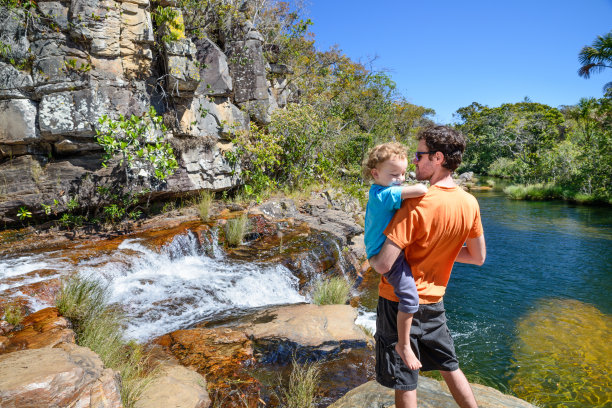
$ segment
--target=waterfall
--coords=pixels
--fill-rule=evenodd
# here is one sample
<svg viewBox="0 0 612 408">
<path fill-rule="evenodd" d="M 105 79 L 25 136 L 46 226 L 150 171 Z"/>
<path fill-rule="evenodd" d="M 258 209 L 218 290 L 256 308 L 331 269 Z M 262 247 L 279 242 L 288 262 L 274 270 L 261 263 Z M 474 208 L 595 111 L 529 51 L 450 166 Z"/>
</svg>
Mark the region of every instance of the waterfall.
<svg viewBox="0 0 612 408">
<path fill-rule="evenodd" d="M 125 239 L 112 254 L 84 261 L 79 266 L 80 274 L 95 277 L 109 286 L 111 296 L 110 301 L 122 306 L 128 317 L 127 336 L 140 341 L 145 341 L 162 334 L 184 328 L 228 310 L 233 312 L 267 305 L 304 302 L 305 298 L 298 293 L 298 279 L 283 265 L 260 265 L 253 263 L 226 259 L 215 246 L 217 241 L 214 234 L 211 238 L 212 248 L 201 247 L 196 236 L 190 232 L 175 236 L 174 240 L 157 252 L 147 247 L 137 239 Z M 214 257 L 206 255 L 207 249 L 211 251 Z"/>
</svg>

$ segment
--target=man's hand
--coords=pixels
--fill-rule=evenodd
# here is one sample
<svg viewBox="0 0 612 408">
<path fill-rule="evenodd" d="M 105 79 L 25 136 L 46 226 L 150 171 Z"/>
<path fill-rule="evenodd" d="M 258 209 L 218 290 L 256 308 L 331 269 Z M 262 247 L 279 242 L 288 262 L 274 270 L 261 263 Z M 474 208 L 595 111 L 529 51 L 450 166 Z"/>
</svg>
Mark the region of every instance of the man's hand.
<svg viewBox="0 0 612 408">
<path fill-rule="evenodd" d="M 481 265 L 485 262 L 486 256 L 486 246 L 484 234 L 476 238 L 466 240 L 466 245 L 462 247 L 455 261 L 457 262 L 470 264 Z"/>
<path fill-rule="evenodd" d="M 394 242 L 387 238 L 380 251 L 377 255 L 375 255 L 369 259 L 370 266 L 379 274 L 384 274 L 388 272 L 391 268 L 398 257 L 402 251 L 402 249 L 394 243 Z"/>
</svg>

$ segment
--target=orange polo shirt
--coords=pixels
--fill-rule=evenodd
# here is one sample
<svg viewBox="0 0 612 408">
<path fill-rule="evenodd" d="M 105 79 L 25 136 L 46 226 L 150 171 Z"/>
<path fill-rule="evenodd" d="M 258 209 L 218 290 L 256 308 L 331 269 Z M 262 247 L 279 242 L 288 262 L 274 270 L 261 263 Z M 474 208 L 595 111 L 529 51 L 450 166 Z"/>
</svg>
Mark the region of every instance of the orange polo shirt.
<svg viewBox="0 0 612 408">
<path fill-rule="evenodd" d="M 473 196 L 459 187 L 442 187 L 433 185 L 425 196 L 403 200 L 401 207 L 396 213 L 384 232 L 387 237 L 404 250 L 404 254 L 413 274 L 421 304 L 437 303 L 443 298 L 455 259 L 467 238 L 476 238 L 483 234 L 478 202 Z M 400 301 L 393 292 L 393 288 L 382 275 L 379 287 L 379 295 L 389 300 Z"/>
</svg>

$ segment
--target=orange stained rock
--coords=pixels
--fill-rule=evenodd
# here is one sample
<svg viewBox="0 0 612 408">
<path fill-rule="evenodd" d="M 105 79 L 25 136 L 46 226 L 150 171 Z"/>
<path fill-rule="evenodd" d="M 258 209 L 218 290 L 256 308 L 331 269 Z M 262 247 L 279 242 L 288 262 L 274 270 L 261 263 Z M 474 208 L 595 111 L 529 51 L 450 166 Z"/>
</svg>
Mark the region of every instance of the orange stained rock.
<svg viewBox="0 0 612 408">
<path fill-rule="evenodd" d="M 57 308 L 46 308 L 27 316 L 21 321 L 21 330 L 13 330 L 5 335 L 9 342 L 0 342 L 0 354 L 7 353 L 18 350 L 44 348 L 51 347 L 63 342 L 75 343 L 75 333 L 70 329 L 71 325 L 67 319 L 59 315 Z"/>
</svg>

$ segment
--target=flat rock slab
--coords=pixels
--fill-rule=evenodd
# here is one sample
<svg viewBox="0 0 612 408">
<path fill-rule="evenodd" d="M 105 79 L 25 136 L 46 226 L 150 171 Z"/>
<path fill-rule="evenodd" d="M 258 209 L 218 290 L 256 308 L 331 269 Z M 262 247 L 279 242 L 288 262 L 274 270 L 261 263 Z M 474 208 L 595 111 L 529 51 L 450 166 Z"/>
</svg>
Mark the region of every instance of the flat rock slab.
<svg viewBox="0 0 612 408">
<path fill-rule="evenodd" d="M 286 340 L 307 347 L 319 347 L 324 345 L 343 342 L 360 343 L 364 345 L 368 342 L 368 338 L 362 330 L 354 323 L 357 316 L 357 310 L 348 305 L 327 305 L 319 306 L 312 304 L 299 304 L 268 309 L 258 314 L 250 325 L 245 328 L 245 333 L 256 342 L 262 340 L 274 338 Z"/>
<path fill-rule="evenodd" d="M 76 407 L 121 408 L 119 377 L 117 373 L 105 367 L 99 357 L 92 351 L 87 348 L 67 343 L 63 343 L 57 347 L 21 351 L 0 355 L 0 404 L 3 408 Z"/>
<path fill-rule="evenodd" d="M 375 381 L 370 381 L 350 391 L 327 408 L 394 408 L 394 391 L 379 384 Z M 454 408 L 458 407 L 445 384 L 433 379 L 420 376 L 417 390 L 419 408 Z M 479 408 L 536 408 L 535 406 L 515 397 L 504 394 L 492 388 L 476 384 L 471 384 Z"/>
</svg>

